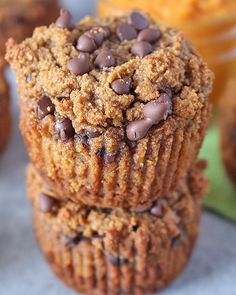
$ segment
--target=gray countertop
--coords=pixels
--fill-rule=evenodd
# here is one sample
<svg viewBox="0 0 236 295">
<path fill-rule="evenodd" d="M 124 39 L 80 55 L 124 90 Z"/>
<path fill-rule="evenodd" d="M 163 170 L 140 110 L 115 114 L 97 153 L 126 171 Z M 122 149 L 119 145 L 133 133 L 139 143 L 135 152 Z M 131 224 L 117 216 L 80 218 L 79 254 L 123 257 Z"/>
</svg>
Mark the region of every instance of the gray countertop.
<svg viewBox="0 0 236 295">
<path fill-rule="evenodd" d="M 14 125 L 13 132 L 9 146 L 5 153 L 1 156 L 0 163 L 0 295 L 40 295 L 44 294 L 51 295 L 69 295 L 75 294 L 56 279 L 49 269 L 40 253 L 35 241 L 33 234 L 31 220 L 31 210 L 26 198 L 25 185 L 25 169 L 28 159 L 17 127 L 18 123 L 17 98 L 14 85 L 14 80 L 8 69 L 7 75 L 13 86 L 12 97 Z M 203 295 L 236 295 L 236 225 L 230 223 L 226 221 L 208 213 L 204 213 L 203 216 L 200 238 L 192 258 L 188 266 L 182 275 L 166 289 L 160 294 L 167 295 Z M 69 7 L 78 18 L 85 14 L 92 13 L 94 1 L 84 0 L 72 0 L 70 1 L 63 1 L 65 5 Z"/>
</svg>

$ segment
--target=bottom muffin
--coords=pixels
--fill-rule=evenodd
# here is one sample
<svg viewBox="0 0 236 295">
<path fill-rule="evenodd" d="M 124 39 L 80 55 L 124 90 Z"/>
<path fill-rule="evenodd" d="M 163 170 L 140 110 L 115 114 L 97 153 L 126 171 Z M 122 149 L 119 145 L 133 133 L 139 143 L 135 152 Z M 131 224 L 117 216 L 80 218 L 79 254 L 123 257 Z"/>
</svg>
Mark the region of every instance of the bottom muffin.
<svg viewBox="0 0 236 295">
<path fill-rule="evenodd" d="M 4 74 L 1 69 L 0 74 L 0 152 L 2 151 L 6 144 L 9 138 L 10 132 L 11 123 L 10 116 L 10 110 L 9 95 L 9 91 L 7 83 L 5 79 Z"/>
<path fill-rule="evenodd" d="M 203 164 L 199 162 L 191 171 L 186 179 L 179 184 L 175 192 L 159 200 L 148 210 L 143 212 L 131 211 L 120 209 L 96 208 L 70 202 L 64 203 L 56 201 L 53 193 L 40 177 L 31 164 L 28 169 L 28 194 L 33 206 L 33 216 L 36 236 L 41 249 L 54 272 L 62 281 L 77 291 L 87 294 L 131 295 L 152 293 L 164 287 L 182 271 L 188 261 L 198 235 L 201 211 L 201 200 L 207 189 L 207 183 L 202 173 Z"/>
</svg>

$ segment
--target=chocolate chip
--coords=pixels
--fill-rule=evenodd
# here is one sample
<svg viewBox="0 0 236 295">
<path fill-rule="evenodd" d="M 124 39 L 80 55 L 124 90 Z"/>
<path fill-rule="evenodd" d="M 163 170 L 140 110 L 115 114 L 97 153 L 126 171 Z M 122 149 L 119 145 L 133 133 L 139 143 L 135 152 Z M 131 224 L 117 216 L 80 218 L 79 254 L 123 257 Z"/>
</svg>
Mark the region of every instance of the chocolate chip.
<svg viewBox="0 0 236 295">
<path fill-rule="evenodd" d="M 116 30 L 116 33 L 120 41 L 129 40 L 127 41 L 135 39 L 137 36 L 137 32 L 131 25 L 127 24 L 122 24 L 118 26 Z"/>
<path fill-rule="evenodd" d="M 163 215 L 163 205 L 161 200 L 157 200 L 150 210 L 150 212 L 151 214 L 156 216 L 157 217 L 162 217 Z"/>
<path fill-rule="evenodd" d="M 76 46 L 78 50 L 85 52 L 91 53 L 95 51 L 97 48 L 97 44 L 96 46 L 95 40 L 84 34 L 85 35 L 81 35 L 78 40 L 77 45 L 78 46 Z"/>
<path fill-rule="evenodd" d="M 89 72 L 89 55 L 86 53 L 80 53 L 78 57 L 75 58 L 68 61 L 67 66 L 68 68 L 73 74 L 78 75 L 82 75 Z"/>
<path fill-rule="evenodd" d="M 131 78 L 127 77 L 125 77 L 120 79 L 114 80 L 111 84 L 111 88 L 112 86 L 113 91 L 120 95 L 127 94 L 129 94 L 131 88 L 131 84 L 132 82 Z"/>
<path fill-rule="evenodd" d="M 81 132 L 78 136 L 79 139 L 86 148 L 89 148 L 90 146 L 90 139 L 86 132 L 87 131 L 82 131 L 84 132 Z"/>
<path fill-rule="evenodd" d="M 104 146 L 102 149 L 96 152 L 96 155 L 101 158 L 104 158 L 106 152 Z"/>
<path fill-rule="evenodd" d="M 105 157 L 104 158 L 106 163 L 109 164 L 113 163 L 115 161 L 116 157 L 116 155 L 105 155 Z"/>
<path fill-rule="evenodd" d="M 40 210 L 44 213 L 49 213 L 57 203 L 57 201 L 55 199 L 48 195 L 43 193 L 40 193 L 38 197 L 39 199 L 39 204 Z"/>
<path fill-rule="evenodd" d="M 151 120 L 145 119 L 143 120 L 139 120 L 132 122 L 127 126 L 126 131 L 127 136 L 129 140 L 134 141 L 136 141 L 144 137 L 146 137 L 145 136 L 150 128 L 153 124 Z"/>
<path fill-rule="evenodd" d="M 87 238 L 83 236 L 83 233 L 79 233 L 78 235 L 74 237 L 70 237 L 66 236 L 65 238 L 66 242 L 69 246 L 73 246 L 78 245 L 81 241 L 86 239 Z"/>
<path fill-rule="evenodd" d="M 102 132 L 98 131 L 84 130 L 84 131 L 87 135 L 89 138 L 95 138 L 100 136 L 102 134 L 100 133 Z"/>
<path fill-rule="evenodd" d="M 142 30 L 148 27 L 149 24 L 147 20 L 141 13 L 137 12 L 133 12 L 129 15 L 128 19 L 128 23 L 134 27 L 134 28 L 138 30 Z"/>
<path fill-rule="evenodd" d="M 172 113 L 172 102 L 170 97 L 166 93 L 162 93 L 158 99 L 154 101 L 152 101 L 146 104 L 143 109 L 143 113 L 146 118 L 148 118 L 153 121 L 154 124 L 156 124 L 160 122 L 161 120 L 166 119 L 167 115 Z"/>
<path fill-rule="evenodd" d="M 51 100 L 48 96 L 43 96 L 38 102 L 35 109 L 37 117 L 41 120 L 42 119 L 48 115 L 54 113 L 55 107 Z"/>
<path fill-rule="evenodd" d="M 60 28 L 64 28 L 71 29 L 72 27 L 72 16 L 70 12 L 66 9 L 61 9 L 60 11 L 60 15 L 58 19 L 56 21 L 56 26 Z"/>
<path fill-rule="evenodd" d="M 111 214 L 112 210 L 111 208 L 103 208 L 102 207 L 101 212 L 108 215 Z"/>
<path fill-rule="evenodd" d="M 95 60 L 94 62 L 95 66 L 101 69 L 110 67 L 115 66 L 116 62 L 114 55 L 112 53 L 108 48 L 104 48 L 98 55 Z"/>
<path fill-rule="evenodd" d="M 56 128 L 56 132 L 59 136 L 62 141 L 65 142 L 73 138 L 75 133 L 75 131 L 72 125 L 72 121 L 68 118 L 66 118 L 61 121 L 56 123 L 55 130 Z"/>
<path fill-rule="evenodd" d="M 98 47 L 99 46 L 103 43 L 103 41 L 109 36 L 109 32 L 110 33 L 108 28 L 104 27 L 100 26 L 102 27 L 95 27 L 84 33 L 84 35 L 85 35 L 93 39 Z"/>
<path fill-rule="evenodd" d="M 139 41 L 137 42 L 132 46 L 131 51 L 134 55 L 139 56 L 141 58 L 142 58 L 149 54 L 153 52 L 153 48 L 151 44 L 147 42 L 143 41 Z"/>
<path fill-rule="evenodd" d="M 142 30 L 139 34 L 137 40 L 140 41 L 145 41 L 150 43 L 154 43 L 160 39 L 161 35 L 161 34 L 160 30 L 156 29 L 149 28 Z"/>
<path fill-rule="evenodd" d="M 122 258 L 115 256 L 110 256 L 109 259 L 111 263 L 115 266 L 124 265 L 129 263 L 129 260 L 126 258 Z"/>
<path fill-rule="evenodd" d="M 27 21 L 25 17 L 22 15 L 12 14 L 14 15 L 9 16 L 9 22 L 13 25 L 24 23 Z"/>
</svg>

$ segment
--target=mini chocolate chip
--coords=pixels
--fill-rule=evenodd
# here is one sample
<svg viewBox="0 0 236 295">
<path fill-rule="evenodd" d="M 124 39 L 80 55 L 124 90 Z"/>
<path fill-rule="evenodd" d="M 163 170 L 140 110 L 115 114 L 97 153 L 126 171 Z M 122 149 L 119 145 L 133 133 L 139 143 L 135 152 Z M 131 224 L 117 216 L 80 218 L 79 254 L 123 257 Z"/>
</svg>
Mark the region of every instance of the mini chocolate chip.
<svg viewBox="0 0 236 295">
<path fill-rule="evenodd" d="M 101 212 L 108 215 L 111 214 L 112 210 L 111 208 L 103 208 L 102 207 Z"/>
<path fill-rule="evenodd" d="M 125 77 L 120 79 L 114 80 L 111 84 L 111 88 L 112 86 L 113 91 L 120 95 L 127 94 L 129 94 L 131 88 L 131 84 L 132 82 L 131 78 L 127 77 Z"/>
<path fill-rule="evenodd" d="M 13 24 L 16 24 L 25 23 L 27 21 L 25 17 L 23 15 L 19 15 L 15 14 L 10 16 L 9 15 L 9 20 L 13 26 Z"/>
<path fill-rule="evenodd" d="M 115 266 L 128 264 L 129 262 L 130 261 L 126 258 L 122 258 L 115 256 L 110 256 L 109 258 L 111 263 Z"/>
<path fill-rule="evenodd" d="M 157 200 L 150 210 L 150 212 L 151 214 L 156 216 L 157 217 L 162 217 L 163 215 L 163 209 L 161 200 Z"/>
<path fill-rule="evenodd" d="M 103 43 L 103 42 L 109 35 L 109 29 L 108 29 L 105 27 L 99 26 L 101 27 L 95 27 L 84 33 L 84 35 L 85 35 L 93 39 L 98 47 L 99 46 Z"/>
<path fill-rule="evenodd" d="M 129 140 L 134 141 L 136 141 L 144 137 L 147 133 L 150 128 L 153 124 L 151 120 L 147 119 L 143 119 L 145 120 L 139 120 L 132 122 L 127 126 L 126 131 L 127 136 Z"/>
<path fill-rule="evenodd" d="M 102 149 L 96 152 L 96 155 L 101 158 L 105 158 L 104 157 L 106 153 L 106 151 L 104 147 Z"/>
<path fill-rule="evenodd" d="M 137 36 L 137 32 L 131 25 L 127 24 L 122 24 L 118 26 L 116 30 L 116 33 L 118 37 L 121 42 L 125 40 L 132 40 L 136 38 Z"/>
<path fill-rule="evenodd" d="M 38 102 L 35 109 L 37 117 L 40 119 L 42 119 L 48 115 L 54 113 L 55 107 L 51 100 L 48 96 L 43 96 Z"/>
<path fill-rule="evenodd" d="M 129 15 L 128 19 L 128 23 L 134 27 L 134 28 L 138 30 L 142 30 L 148 27 L 149 24 L 146 18 L 141 13 L 137 12 L 133 12 Z"/>
<path fill-rule="evenodd" d="M 81 241 L 86 239 L 87 238 L 83 236 L 83 233 L 79 233 L 77 236 L 73 237 L 71 237 L 65 236 L 66 243 L 70 246 L 74 246 L 79 244 Z"/>
<path fill-rule="evenodd" d="M 68 61 L 67 66 L 68 68 L 73 74 L 78 75 L 82 75 L 89 72 L 89 55 L 86 53 L 80 53 L 79 56 Z"/>
<path fill-rule="evenodd" d="M 132 227 L 132 231 L 134 232 L 138 232 L 137 231 L 139 227 L 139 225 L 136 225 Z"/>
<path fill-rule="evenodd" d="M 114 162 L 116 158 L 116 155 L 105 155 L 104 159 L 105 157 L 105 162 L 108 164 L 110 164 Z"/>
<path fill-rule="evenodd" d="M 60 15 L 58 19 L 56 21 L 56 26 L 60 28 L 64 28 L 71 29 L 72 27 L 72 16 L 70 12 L 66 9 L 61 9 L 60 11 Z"/>
<path fill-rule="evenodd" d="M 43 193 L 40 193 L 38 196 L 39 200 L 39 204 L 40 210 L 44 213 L 49 213 L 57 203 L 57 201 L 55 199 L 48 195 Z"/>
<path fill-rule="evenodd" d="M 154 43 L 160 39 L 161 35 L 161 34 L 160 30 L 156 29 L 149 28 L 142 30 L 139 34 L 137 40 L 140 41 L 145 41 L 150 43 Z"/>
<path fill-rule="evenodd" d="M 60 139 L 64 142 L 65 142 L 73 138 L 75 134 L 75 131 L 73 127 L 72 122 L 69 118 L 66 118 L 61 121 L 56 123 L 55 130 L 56 128 L 56 133 L 59 134 Z"/>
<path fill-rule="evenodd" d="M 27 75 L 26 78 L 26 82 L 29 83 L 32 81 L 32 76 L 31 75 Z"/>
<path fill-rule="evenodd" d="M 89 138 L 95 138 L 100 136 L 102 134 L 100 133 L 102 132 L 98 131 L 84 130 L 84 131 L 87 135 Z"/>
<path fill-rule="evenodd" d="M 78 136 L 79 139 L 86 148 L 89 148 L 90 146 L 90 139 L 86 132 L 87 131 L 82 131 L 84 132 L 81 132 Z"/>
<path fill-rule="evenodd" d="M 108 67 L 110 67 L 115 66 L 116 62 L 115 58 L 111 51 L 107 48 L 102 49 L 96 58 L 94 62 L 95 66 L 101 69 Z"/>
<path fill-rule="evenodd" d="M 143 109 L 143 113 L 146 118 L 148 118 L 155 124 L 159 123 L 161 120 L 166 119 L 167 115 L 172 113 L 172 102 L 170 97 L 166 93 L 162 93 L 158 99 L 154 101 L 152 101 L 146 104 Z"/>
<path fill-rule="evenodd" d="M 149 54 L 153 52 L 153 48 L 151 44 L 147 42 L 143 41 L 139 41 L 137 42 L 132 46 L 131 51 L 134 55 L 139 56 L 141 58 L 142 58 Z"/>
<path fill-rule="evenodd" d="M 97 48 L 97 44 L 96 46 L 95 40 L 84 34 L 85 35 L 81 35 L 78 40 L 77 45 L 78 46 L 76 46 L 78 50 L 85 52 L 91 53 L 95 51 Z"/>
</svg>

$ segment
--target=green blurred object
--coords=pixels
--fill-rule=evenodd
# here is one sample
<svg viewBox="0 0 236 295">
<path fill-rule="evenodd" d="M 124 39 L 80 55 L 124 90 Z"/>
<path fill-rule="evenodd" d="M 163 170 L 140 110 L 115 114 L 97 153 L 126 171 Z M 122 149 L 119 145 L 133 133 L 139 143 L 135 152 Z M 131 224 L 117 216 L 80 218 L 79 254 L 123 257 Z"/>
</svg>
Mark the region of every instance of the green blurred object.
<svg viewBox="0 0 236 295">
<path fill-rule="evenodd" d="M 206 171 L 206 174 L 209 179 L 210 183 L 210 190 L 208 195 L 204 201 L 205 208 L 215 212 L 232 221 L 236 222 L 236 190 L 228 177 L 226 173 L 221 159 L 220 148 L 219 135 L 219 131 L 215 122 L 214 122 L 209 129 L 204 143 L 200 153 L 200 158 L 208 160 L 208 167 Z"/>
</svg>

